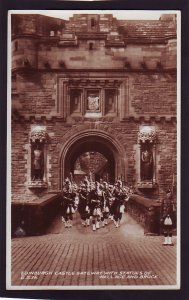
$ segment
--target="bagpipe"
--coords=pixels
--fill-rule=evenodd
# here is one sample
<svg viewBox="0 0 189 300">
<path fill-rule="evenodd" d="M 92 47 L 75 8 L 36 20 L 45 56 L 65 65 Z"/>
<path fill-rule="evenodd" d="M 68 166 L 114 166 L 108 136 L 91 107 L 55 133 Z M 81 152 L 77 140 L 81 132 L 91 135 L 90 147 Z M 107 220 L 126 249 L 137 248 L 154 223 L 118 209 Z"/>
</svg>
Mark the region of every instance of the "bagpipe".
<svg viewBox="0 0 189 300">
<path fill-rule="evenodd" d="M 73 202 L 75 199 L 75 194 L 73 198 L 71 198 L 67 196 L 63 195 L 63 199 L 65 200 L 65 199 L 69 201 L 69 202 Z"/>
<path fill-rule="evenodd" d="M 82 199 L 86 201 L 84 202 L 85 208 L 85 212 L 87 212 L 87 214 L 90 210 L 89 205 L 89 199 L 88 198 L 89 194 L 87 192 L 85 197 L 81 192 L 79 195 L 79 202 L 81 198 Z M 83 204 L 84 203 L 80 202 L 81 206 L 83 206 Z"/>
<path fill-rule="evenodd" d="M 125 200 L 130 196 L 127 195 L 129 195 L 126 190 L 127 189 L 121 188 L 123 189 L 117 189 L 117 187 L 114 191 L 114 197 L 117 198 Z"/>
<path fill-rule="evenodd" d="M 79 198 L 81 198 L 88 201 L 88 192 L 85 197 L 81 192 L 79 195 Z"/>
<path fill-rule="evenodd" d="M 61 205 L 66 205 L 64 206 L 68 208 L 66 208 L 66 212 L 67 214 L 74 213 L 75 213 L 77 207 L 76 202 L 76 194 L 74 193 L 67 193 L 69 192 L 65 193 L 68 195 L 63 194 L 62 202 L 63 204 Z"/>
<path fill-rule="evenodd" d="M 74 213 L 75 213 L 75 208 L 76 208 L 75 204 L 75 200 L 76 194 L 74 193 L 67 193 L 72 195 L 69 196 L 64 194 L 63 197 L 64 202 L 66 200 L 65 206 L 67 206 L 66 212 L 67 214 Z"/>
</svg>

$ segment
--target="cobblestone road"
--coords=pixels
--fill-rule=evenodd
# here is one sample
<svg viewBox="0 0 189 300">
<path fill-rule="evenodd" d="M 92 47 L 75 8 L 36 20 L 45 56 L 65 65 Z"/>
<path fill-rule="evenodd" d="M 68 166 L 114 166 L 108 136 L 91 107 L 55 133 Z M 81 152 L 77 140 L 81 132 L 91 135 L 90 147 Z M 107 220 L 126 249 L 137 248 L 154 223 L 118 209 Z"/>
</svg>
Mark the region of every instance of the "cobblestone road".
<svg viewBox="0 0 189 300">
<path fill-rule="evenodd" d="M 17 238 L 12 240 L 12 286 L 39 286 L 44 288 L 54 286 L 64 289 L 69 286 L 115 286 L 148 285 L 152 286 L 165 285 L 176 285 L 176 237 L 173 238 L 174 246 L 162 246 L 163 237 L 159 236 L 144 236 L 142 227 L 135 222 L 131 217 L 125 214 L 120 228 L 115 228 L 112 221 L 105 227 L 93 232 L 91 226 L 86 228 L 82 227 L 79 217 L 76 215 L 73 223 L 73 227 L 65 229 L 60 217 L 56 219 L 48 230 L 46 235 L 34 237 Z"/>
</svg>

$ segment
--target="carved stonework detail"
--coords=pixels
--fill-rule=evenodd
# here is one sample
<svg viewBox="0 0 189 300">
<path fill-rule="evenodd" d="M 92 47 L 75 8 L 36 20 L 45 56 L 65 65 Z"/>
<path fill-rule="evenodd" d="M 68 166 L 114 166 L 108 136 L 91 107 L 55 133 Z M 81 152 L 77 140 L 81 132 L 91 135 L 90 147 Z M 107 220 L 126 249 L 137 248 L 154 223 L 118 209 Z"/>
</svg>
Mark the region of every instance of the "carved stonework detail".
<svg viewBox="0 0 189 300">
<path fill-rule="evenodd" d="M 28 187 L 31 188 L 35 189 L 36 188 L 47 188 L 48 187 L 47 182 L 45 182 L 41 180 L 34 180 L 36 181 L 31 181 L 28 183 Z"/>
<path fill-rule="evenodd" d="M 30 134 L 30 139 L 32 143 L 36 143 L 34 142 L 39 141 L 41 143 L 42 143 L 46 142 L 47 138 L 47 133 L 45 127 L 41 126 L 37 126 L 33 128 Z"/>
<path fill-rule="evenodd" d="M 147 142 L 147 141 L 151 143 L 155 143 L 156 139 L 156 133 L 155 129 L 154 129 L 151 127 L 147 126 L 143 126 L 138 133 L 138 143 L 142 142 L 143 143 Z"/>
<path fill-rule="evenodd" d="M 88 109 L 91 111 L 98 111 L 99 109 L 99 97 L 89 96 L 88 99 Z"/>
</svg>

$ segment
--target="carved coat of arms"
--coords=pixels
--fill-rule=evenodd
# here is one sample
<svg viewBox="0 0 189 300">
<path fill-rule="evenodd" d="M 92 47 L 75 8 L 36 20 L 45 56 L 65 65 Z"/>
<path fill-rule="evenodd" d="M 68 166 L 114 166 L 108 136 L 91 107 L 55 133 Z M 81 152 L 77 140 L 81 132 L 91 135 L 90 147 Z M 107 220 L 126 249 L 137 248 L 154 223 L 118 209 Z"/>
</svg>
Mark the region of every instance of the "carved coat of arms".
<svg viewBox="0 0 189 300">
<path fill-rule="evenodd" d="M 88 109 L 91 110 L 95 111 L 99 109 L 99 97 L 91 96 L 90 96 L 88 98 Z"/>
</svg>

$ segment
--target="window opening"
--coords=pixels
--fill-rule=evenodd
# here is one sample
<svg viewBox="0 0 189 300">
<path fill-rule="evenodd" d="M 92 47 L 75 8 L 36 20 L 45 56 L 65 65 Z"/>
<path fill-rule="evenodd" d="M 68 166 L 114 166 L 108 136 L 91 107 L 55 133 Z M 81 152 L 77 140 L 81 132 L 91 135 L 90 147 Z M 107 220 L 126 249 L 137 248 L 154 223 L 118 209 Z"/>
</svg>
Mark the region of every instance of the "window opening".
<svg viewBox="0 0 189 300">
<path fill-rule="evenodd" d="M 89 43 L 89 50 L 93 50 L 93 43 Z"/>
</svg>

